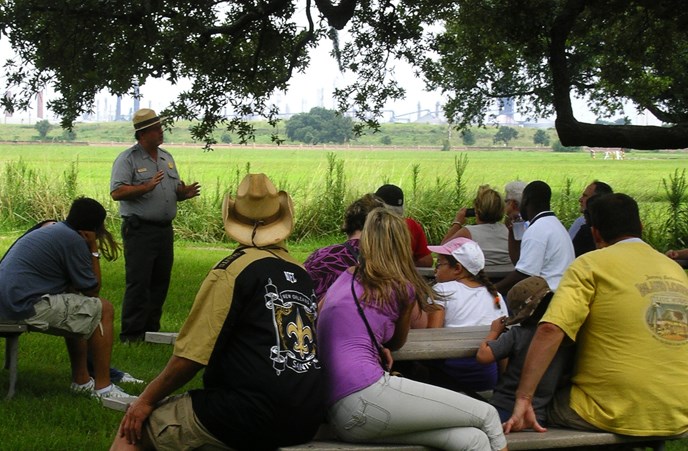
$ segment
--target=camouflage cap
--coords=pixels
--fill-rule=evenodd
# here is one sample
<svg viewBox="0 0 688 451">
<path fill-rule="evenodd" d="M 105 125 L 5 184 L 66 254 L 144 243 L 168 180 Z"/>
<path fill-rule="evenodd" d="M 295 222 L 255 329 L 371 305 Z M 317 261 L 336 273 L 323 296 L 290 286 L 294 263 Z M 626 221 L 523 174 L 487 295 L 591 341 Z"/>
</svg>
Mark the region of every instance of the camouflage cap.
<svg viewBox="0 0 688 451">
<path fill-rule="evenodd" d="M 507 295 L 508 305 L 511 315 L 506 319 L 505 323 L 507 326 L 517 324 L 530 317 L 547 294 L 552 292 L 544 278 L 537 276 L 531 276 L 515 284 L 509 291 Z"/>
</svg>

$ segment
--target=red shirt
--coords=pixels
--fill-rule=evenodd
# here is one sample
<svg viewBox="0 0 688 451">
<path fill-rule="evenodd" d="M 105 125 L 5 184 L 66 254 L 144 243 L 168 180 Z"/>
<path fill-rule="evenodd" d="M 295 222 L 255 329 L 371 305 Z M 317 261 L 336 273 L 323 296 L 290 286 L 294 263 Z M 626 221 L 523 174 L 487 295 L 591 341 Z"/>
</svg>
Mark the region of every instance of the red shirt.
<svg viewBox="0 0 688 451">
<path fill-rule="evenodd" d="M 411 245 L 414 261 L 431 254 L 431 253 L 427 246 L 428 244 L 426 236 L 420 224 L 412 218 L 406 218 L 406 222 L 411 236 Z"/>
</svg>

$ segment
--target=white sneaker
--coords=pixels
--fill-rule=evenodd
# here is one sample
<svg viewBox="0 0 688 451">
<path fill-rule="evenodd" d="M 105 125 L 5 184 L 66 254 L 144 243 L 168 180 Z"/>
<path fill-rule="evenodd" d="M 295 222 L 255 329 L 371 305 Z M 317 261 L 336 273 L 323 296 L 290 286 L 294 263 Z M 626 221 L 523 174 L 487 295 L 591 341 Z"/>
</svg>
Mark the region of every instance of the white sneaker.
<svg viewBox="0 0 688 451">
<path fill-rule="evenodd" d="M 89 393 L 93 391 L 94 390 L 95 382 L 93 378 L 90 378 L 88 382 L 84 384 L 78 384 L 74 382 L 71 383 L 70 388 L 71 391 L 77 393 Z"/>
<path fill-rule="evenodd" d="M 134 377 L 128 373 L 125 372 L 119 381 L 121 383 L 130 383 L 141 384 L 146 383 L 142 380 Z"/>
<path fill-rule="evenodd" d="M 119 387 L 116 385 L 111 383 L 108 387 L 92 391 L 92 396 L 99 398 L 115 398 L 132 397 L 125 392 Z"/>
</svg>

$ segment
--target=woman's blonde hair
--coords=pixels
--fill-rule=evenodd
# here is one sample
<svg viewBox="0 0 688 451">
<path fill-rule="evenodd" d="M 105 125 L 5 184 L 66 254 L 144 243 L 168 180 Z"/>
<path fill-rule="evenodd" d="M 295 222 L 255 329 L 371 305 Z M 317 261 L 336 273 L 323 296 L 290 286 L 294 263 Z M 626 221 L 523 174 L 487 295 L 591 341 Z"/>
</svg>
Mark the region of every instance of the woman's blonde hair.
<svg viewBox="0 0 688 451">
<path fill-rule="evenodd" d="M 370 305 L 384 307 L 395 300 L 405 306 L 409 295 L 409 290 L 413 289 L 413 297 L 421 309 L 427 310 L 428 306 L 427 300 L 436 298 L 434 292 L 422 276 L 416 270 L 411 251 L 411 242 L 409 230 L 404 219 L 387 208 L 376 208 L 369 213 L 363 228 L 359 244 L 361 261 L 358 276 L 360 282 L 364 289 L 362 300 Z"/>
<path fill-rule="evenodd" d="M 502 197 L 499 193 L 488 185 L 483 185 L 479 187 L 477 195 L 474 201 L 474 206 L 476 215 L 482 222 L 489 223 L 495 223 L 501 221 L 504 215 L 505 207 Z"/>
</svg>

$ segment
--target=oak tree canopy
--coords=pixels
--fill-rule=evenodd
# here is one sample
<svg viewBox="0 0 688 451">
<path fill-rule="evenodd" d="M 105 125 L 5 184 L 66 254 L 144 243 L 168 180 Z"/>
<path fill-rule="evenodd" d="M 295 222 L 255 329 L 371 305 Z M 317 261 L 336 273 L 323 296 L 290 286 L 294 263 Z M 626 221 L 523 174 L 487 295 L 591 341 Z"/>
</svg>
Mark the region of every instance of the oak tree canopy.
<svg viewBox="0 0 688 451">
<path fill-rule="evenodd" d="M 341 69 L 356 74 L 355 82 L 334 92 L 340 111 L 354 110 L 362 124 L 374 126 L 386 102 L 404 97 L 404 88 L 394 79 L 394 60 L 408 61 L 431 89 L 440 89 L 446 94 L 445 115 L 458 127 L 482 123 L 498 98 L 514 97 L 519 111 L 533 118 L 555 114 L 557 131 L 562 144 L 647 149 L 688 147 L 688 10 L 680 0 L 412 0 L 248 0 L 230 1 L 208 0 L 11 0 L 0 3 L 0 32 L 18 55 L 2 67 L 9 94 L 2 98 L 2 106 L 9 111 L 27 108 L 35 93 L 47 86 L 57 94 L 47 107 L 62 118 L 62 126 L 68 129 L 80 114 L 93 108 L 96 93 L 104 89 L 115 95 L 134 95 L 134 85 L 159 77 L 174 83 L 185 77 L 193 83 L 162 113 L 176 119 L 200 120 L 192 131 L 194 137 L 212 144 L 212 131 L 219 126 L 238 134 L 242 140 L 250 139 L 254 130 L 243 118 L 258 114 L 275 122 L 277 110 L 267 101 L 274 92 L 286 89 L 292 76 L 310 65 L 309 52 L 322 40 L 332 40 Z M 619 114 L 625 101 L 651 113 L 668 126 L 584 124 L 576 119 L 571 104 L 572 96 L 582 97 L 602 118 Z M 225 110 L 233 112 L 232 118 L 223 117 Z"/>
</svg>

